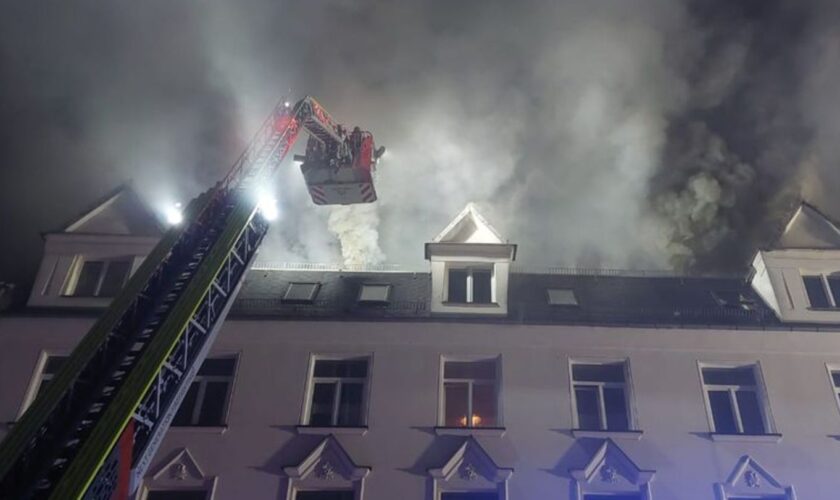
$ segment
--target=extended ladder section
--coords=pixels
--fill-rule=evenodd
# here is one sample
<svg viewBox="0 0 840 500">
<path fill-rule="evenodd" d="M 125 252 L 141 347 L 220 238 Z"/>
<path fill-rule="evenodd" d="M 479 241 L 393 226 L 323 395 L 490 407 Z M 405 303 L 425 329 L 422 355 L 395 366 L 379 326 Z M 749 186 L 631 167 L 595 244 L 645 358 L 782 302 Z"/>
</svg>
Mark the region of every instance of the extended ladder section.
<svg viewBox="0 0 840 500">
<path fill-rule="evenodd" d="M 223 322 L 269 225 L 259 211 L 252 190 L 260 183 L 269 180 L 294 143 L 302 127 L 327 137 L 336 133 L 335 123 L 314 99 L 308 97 L 291 106 L 280 102 L 224 180 L 188 204 L 185 226 L 168 231 L 48 385 L 0 445 L 0 499 L 123 499 L 136 489 Z"/>
</svg>

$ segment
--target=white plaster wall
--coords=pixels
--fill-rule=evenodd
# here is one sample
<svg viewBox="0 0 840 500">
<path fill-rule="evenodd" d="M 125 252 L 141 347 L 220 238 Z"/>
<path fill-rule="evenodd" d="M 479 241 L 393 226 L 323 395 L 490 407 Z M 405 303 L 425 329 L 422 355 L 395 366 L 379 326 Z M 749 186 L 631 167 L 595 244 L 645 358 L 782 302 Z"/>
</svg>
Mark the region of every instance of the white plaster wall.
<svg viewBox="0 0 840 500">
<path fill-rule="evenodd" d="M 706 500 L 714 498 L 713 484 L 725 480 L 742 455 L 749 454 L 781 481 L 794 485 L 800 500 L 834 499 L 840 487 L 837 465 L 840 461 L 840 413 L 826 370 L 826 363 L 840 363 L 840 333 L 625 328 L 437 323 L 228 321 L 213 351 L 241 355 L 226 432 L 176 428 L 169 433 L 152 469 L 158 467 L 182 447 L 187 447 L 207 476 L 218 476 L 215 499 L 282 499 L 285 491 L 281 470 L 306 455 L 322 437 L 297 435 L 295 427 L 300 421 L 309 356 L 318 353 L 373 353 L 368 433 L 364 436 L 337 436 L 358 464 L 373 467 L 365 486 L 367 500 L 428 500 L 430 486 L 425 471 L 442 465 L 462 439 L 436 436 L 439 364 L 442 355 L 502 355 L 502 417 L 507 430 L 503 437 L 482 436 L 477 439 L 502 467 L 514 467 L 509 498 L 522 500 L 567 499 L 570 492 L 568 469 L 581 469 L 599 442 L 573 439 L 568 430 L 572 427 L 568 358 L 626 358 L 630 361 L 637 418 L 643 438 L 616 442 L 641 469 L 654 469 L 653 499 Z M 784 436 L 780 443 L 711 442 L 697 365 L 698 361 L 726 363 L 760 362 L 776 430 Z M 41 351 L 66 352 L 78 341 L 92 319 L 0 317 L 0 422 L 14 421 Z"/>
</svg>

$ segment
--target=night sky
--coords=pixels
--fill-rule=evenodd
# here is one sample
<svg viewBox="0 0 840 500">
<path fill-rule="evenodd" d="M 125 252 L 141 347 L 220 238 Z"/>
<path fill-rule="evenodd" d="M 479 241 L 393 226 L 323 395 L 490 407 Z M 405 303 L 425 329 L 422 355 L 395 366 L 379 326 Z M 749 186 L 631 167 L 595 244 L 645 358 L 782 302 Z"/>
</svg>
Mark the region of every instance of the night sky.
<svg viewBox="0 0 840 500">
<path fill-rule="evenodd" d="M 388 263 L 423 269 L 423 246 L 468 202 L 473 200 L 506 237 L 520 244 L 519 259 L 524 265 L 672 269 L 696 272 L 740 272 L 757 245 L 766 245 L 793 204 L 804 197 L 831 215 L 840 215 L 840 62 L 840 3 L 835 0 L 732 0 L 522 1 L 456 0 L 415 2 L 290 0 L 94 2 L 6 2 L 0 24 L 0 278 L 27 287 L 40 257 L 41 232 L 53 230 L 113 188 L 129 180 L 155 210 L 195 195 L 222 176 L 276 101 L 290 89 L 295 97 L 313 94 L 340 120 L 362 125 L 390 150 L 376 181 L 381 201 L 374 206 L 334 209 L 314 207 L 308 199 L 299 171 L 289 162 L 278 176 L 275 192 L 282 212 L 260 257 L 266 262 L 290 261 Z"/>
</svg>

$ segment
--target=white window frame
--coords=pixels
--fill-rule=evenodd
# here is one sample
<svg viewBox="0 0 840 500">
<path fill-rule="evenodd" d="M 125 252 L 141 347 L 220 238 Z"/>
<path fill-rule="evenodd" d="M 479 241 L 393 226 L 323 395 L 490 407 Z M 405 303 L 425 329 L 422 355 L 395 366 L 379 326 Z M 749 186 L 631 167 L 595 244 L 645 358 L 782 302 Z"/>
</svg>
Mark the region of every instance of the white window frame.
<svg viewBox="0 0 840 500">
<path fill-rule="evenodd" d="M 729 394 L 729 399 L 733 412 L 737 431 L 736 435 L 750 435 L 744 433 L 742 421 L 736 395 L 739 390 L 745 391 L 752 390 L 756 395 L 764 426 L 764 433 L 758 435 L 770 435 L 775 433 L 769 402 L 766 392 L 766 388 L 759 361 L 751 363 L 723 364 L 698 362 L 698 369 L 710 431 L 714 434 L 721 433 L 715 428 L 714 418 L 709 397 L 709 390 L 726 390 Z M 740 369 L 748 366 L 752 368 L 756 385 L 728 385 L 706 384 L 703 375 L 703 368 Z"/>
<path fill-rule="evenodd" d="M 802 285 L 809 308 L 818 310 L 833 309 L 840 309 L 840 305 L 836 302 L 830 285 L 828 281 L 828 277 L 836 273 L 832 273 L 828 274 L 816 272 L 806 272 L 800 272 L 800 274 L 802 281 Z M 804 280 L 806 278 L 819 278 L 824 292 L 827 298 L 829 304 L 829 308 L 814 307 L 811 303 L 811 298 L 805 285 Z"/>
<path fill-rule="evenodd" d="M 315 383 L 334 383 L 338 386 L 334 396 L 331 419 L 331 424 L 326 426 L 319 425 L 316 427 L 342 427 L 337 424 L 341 393 L 341 387 L 343 383 L 363 383 L 361 410 L 361 420 L 358 427 L 366 427 L 368 423 L 368 408 L 370 396 L 371 377 L 373 365 L 373 354 L 312 354 L 310 358 L 307 380 L 307 387 L 305 395 L 305 401 L 300 426 L 311 426 L 310 422 Z M 317 361 L 355 361 L 364 359 L 367 364 L 366 377 L 315 377 L 314 372 Z"/>
<path fill-rule="evenodd" d="M 234 359 L 233 370 L 230 376 L 216 375 L 199 375 L 198 372 L 191 383 L 200 383 L 196 399 L 196 403 L 191 416 L 189 424 L 180 426 L 172 425 L 172 429 L 180 429 L 198 427 L 226 427 L 228 420 L 228 415 L 231 405 L 234 385 L 239 366 L 239 358 L 237 354 L 219 355 L 208 356 L 206 359 Z M 228 385 L 223 408 L 221 422 L 211 426 L 202 426 L 198 425 L 198 421 L 205 402 L 205 393 L 208 382 L 226 381 Z"/>
<path fill-rule="evenodd" d="M 597 392 L 599 412 L 600 429 L 585 429 L 598 431 L 611 432 L 633 431 L 637 430 L 635 414 L 633 404 L 632 389 L 629 359 L 602 359 L 570 358 L 568 365 L 570 388 L 570 394 L 574 429 L 584 430 L 580 426 L 575 387 L 576 383 L 573 372 L 573 365 L 608 365 L 621 363 L 623 367 L 624 383 L 612 382 L 599 382 L 581 381 L 580 386 L 597 386 Z M 606 411 L 604 400 L 604 392 L 605 388 L 620 388 L 624 389 L 625 409 L 627 413 L 628 429 L 624 430 L 611 429 L 607 428 Z"/>
<path fill-rule="evenodd" d="M 455 305 L 468 304 L 474 304 L 473 271 L 477 270 L 486 271 L 490 270 L 490 302 L 486 304 L 497 304 L 496 267 L 493 263 L 448 263 L 445 270 L 445 281 L 443 291 L 445 295 L 444 303 Z M 467 271 L 466 282 L 466 302 L 452 302 L 449 296 L 449 292 L 450 274 L 452 270 Z M 487 305 L 484 303 L 478 303 L 478 305 Z"/>
<path fill-rule="evenodd" d="M 840 411 L 840 386 L 835 386 L 832 374 L 836 373 L 840 374 L 840 364 L 832 363 L 826 363 L 826 368 L 828 376 L 829 385 L 834 395 L 834 401 L 838 408 L 838 411 Z"/>
<path fill-rule="evenodd" d="M 68 279 L 65 285 L 63 295 L 67 297 L 90 298 L 103 298 L 108 299 L 113 297 L 99 295 L 106 275 L 111 264 L 118 262 L 128 264 L 128 271 L 120 288 L 124 287 L 133 272 L 135 260 L 133 256 L 105 257 L 85 257 L 81 255 L 77 255 L 71 267 L 71 271 L 68 275 Z M 102 262 L 103 266 L 100 272 L 92 295 L 77 295 L 76 290 L 84 265 L 89 262 Z"/>
<path fill-rule="evenodd" d="M 467 396 L 467 425 L 452 428 L 475 429 L 484 429 L 503 428 L 501 393 L 501 380 L 502 376 L 501 367 L 501 355 L 494 356 L 470 356 L 464 357 L 442 356 L 439 371 L 438 427 L 447 427 L 446 420 L 446 399 L 445 386 L 447 382 L 467 383 L 468 387 Z M 474 426 L 471 420 L 473 403 L 473 385 L 492 385 L 494 389 L 494 398 L 496 405 L 495 426 Z M 458 378 L 445 378 L 445 366 L 447 362 L 489 362 L 490 360 L 495 364 L 495 379 L 489 382 L 484 379 Z"/>
<path fill-rule="evenodd" d="M 18 415 L 18 420 L 34 401 L 37 396 L 40 387 L 43 381 L 51 380 L 55 374 L 50 374 L 45 378 L 44 370 L 50 357 L 61 357 L 68 358 L 71 353 L 61 352 L 52 352 L 42 351 L 39 355 L 33 374 L 30 378 L 30 382 L 19 410 Z"/>
</svg>

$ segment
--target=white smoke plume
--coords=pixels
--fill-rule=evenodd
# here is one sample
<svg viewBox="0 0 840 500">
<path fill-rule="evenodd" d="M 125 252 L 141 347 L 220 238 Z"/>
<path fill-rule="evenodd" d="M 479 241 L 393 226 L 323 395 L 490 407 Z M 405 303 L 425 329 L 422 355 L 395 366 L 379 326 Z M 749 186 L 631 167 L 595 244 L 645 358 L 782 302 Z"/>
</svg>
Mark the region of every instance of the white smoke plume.
<svg viewBox="0 0 840 500">
<path fill-rule="evenodd" d="M 363 204 L 361 205 L 336 206 L 331 207 L 328 219 L 328 228 L 338 239 L 340 243 L 342 259 L 345 267 L 355 269 L 378 265 L 384 262 L 385 256 L 379 247 L 379 235 L 377 229 L 379 218 L 376 205 L 370 204 Z"/>
</svg>

